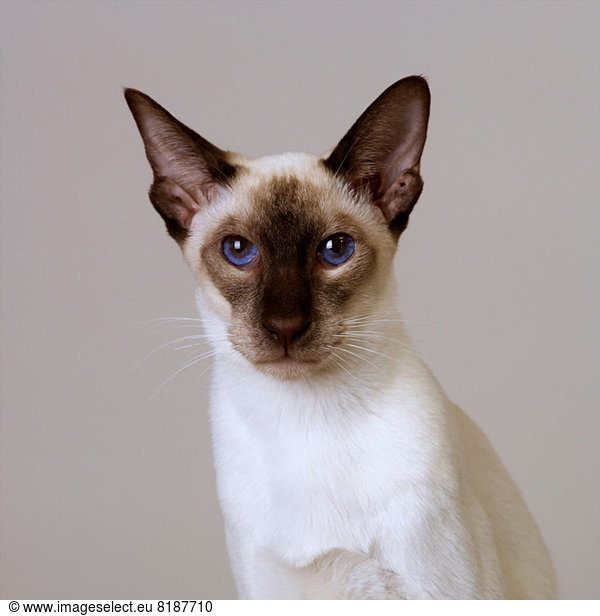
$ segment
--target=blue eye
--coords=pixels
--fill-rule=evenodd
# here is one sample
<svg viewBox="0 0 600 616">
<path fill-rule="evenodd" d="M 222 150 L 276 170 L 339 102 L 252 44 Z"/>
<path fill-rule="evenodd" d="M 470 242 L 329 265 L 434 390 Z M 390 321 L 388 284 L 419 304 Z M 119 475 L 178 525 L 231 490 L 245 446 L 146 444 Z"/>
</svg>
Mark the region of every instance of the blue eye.
<svg viewBox="0 0 600 616">
<path fill-rule="evenodd" d="M 321 261 L 325 266 L 336 267 L 344 263 L 353 255 L 355 248 L 355 243 L 352 237 L 343 233 L 337 233 L 327 238 L 320 243 L 318 247 L 318 255 Z"/>
<path fill-rule="evenodd" d="M 238 235 L 226 237 L 222 243 L 222 253 L 226 260 L 237 267 L 242 268 L 248 267 L 258 256 L 259 252 L 257 247 L 248 240 Z"/>
</svg>

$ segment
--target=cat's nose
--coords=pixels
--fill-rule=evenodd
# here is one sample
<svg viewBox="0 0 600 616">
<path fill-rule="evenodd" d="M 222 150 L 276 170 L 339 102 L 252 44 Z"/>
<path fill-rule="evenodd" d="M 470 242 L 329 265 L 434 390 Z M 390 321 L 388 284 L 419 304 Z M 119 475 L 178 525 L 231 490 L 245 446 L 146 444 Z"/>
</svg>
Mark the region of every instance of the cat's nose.
<svg viewBox="0 0 600 616">
<path fill-rule="evenodd" d="M 286 349 L 309 329 L 311 322 L 301 316 L 289 318 L 281 318 L 273 317 L 265 320 L 262 325 L 270 335 Z"/>
</svg>

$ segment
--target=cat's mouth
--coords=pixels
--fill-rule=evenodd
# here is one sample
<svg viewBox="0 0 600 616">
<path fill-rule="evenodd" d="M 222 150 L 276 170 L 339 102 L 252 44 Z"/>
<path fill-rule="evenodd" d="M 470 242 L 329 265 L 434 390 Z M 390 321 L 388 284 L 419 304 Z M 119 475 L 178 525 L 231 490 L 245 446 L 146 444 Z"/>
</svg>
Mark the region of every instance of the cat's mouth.
<svg viewBox="0 0 600 616">
<path fill-rule="evenodd" d="M 264 325 L 249 328 L 242 323 L 234 325 L 229 333 L 231 344 L 256 370 L 264 374 L 283 380 L 289 380 L 309 375 L 322 368 L 325 359 L 328 355 L 329 345 L 325 340 L 319 324 L 314 322 L 305 324 L 301 328 L 295 321 L 289 328 L 284 320 L 276 323 L 277 329 L 273 326 L 269 328 Z"/>
<path fill-rule="evenodd" d="M 263 359 L 253 362 L 256 367 L 262 372 L 269 374 L 283 380 L 293 379 L 310 373 L 320 361 L 313 358 L 299 358 L 286 353 L 285 355 L 281 355 L 277 358 Z"/>
</svg>

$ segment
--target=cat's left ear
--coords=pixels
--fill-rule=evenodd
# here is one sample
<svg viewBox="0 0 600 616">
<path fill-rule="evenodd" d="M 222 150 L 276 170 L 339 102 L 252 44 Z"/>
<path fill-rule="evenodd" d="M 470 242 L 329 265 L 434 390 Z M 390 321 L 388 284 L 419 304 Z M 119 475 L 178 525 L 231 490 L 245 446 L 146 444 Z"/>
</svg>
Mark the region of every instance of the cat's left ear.
<svg viewBox="0 0 600 616">
<path fill-rule="evenodd" d="M 393 233 L 398 237 L 408 223 L 408 218 L 422 191 L 423 183 L 420 173 L 420 161 L 426 138 L 430 106 L 430 94 L 426 79 L 416 76 L 411 76 L 396 82 L 381 94 L 359 118 L 324 162 L 332 172 L 342 175 L 357 191 L 365 193 L 380 210 Z"/>
</svg>

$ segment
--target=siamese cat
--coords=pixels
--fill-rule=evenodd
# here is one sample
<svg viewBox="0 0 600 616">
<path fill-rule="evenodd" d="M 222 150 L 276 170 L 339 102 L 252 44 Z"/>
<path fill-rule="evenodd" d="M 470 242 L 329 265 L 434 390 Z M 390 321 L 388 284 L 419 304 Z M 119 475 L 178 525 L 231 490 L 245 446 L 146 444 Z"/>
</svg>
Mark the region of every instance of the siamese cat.
<svg viewBox="0 0 600 616">
<path fill-rule="evenodd" d="M 550 555 L 524 500 L 483 433 L 446 395 L 410 345 L 399 313 L 393 265 L 397 244 L 423 188 L 420 167 L 430 108 L 430 91 L 424 78 L 411 76 L 392 84 L 367 109 L 326 157 L 295 153 L 252 159 L 219 149 L 177 120 L 147 95 L 129 88 L 124 94 L 139 129 L 154 176 L 149 196 L 194 274 L 196 302 L 215 352 L 210 407 L 218 495 L 225 522 L 227 546 L 240 598 L 363 598 L 448 599 L 555 598 L 556 586 Z"/>
</svg>

